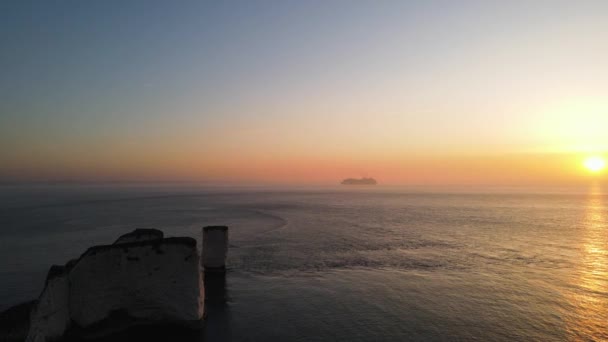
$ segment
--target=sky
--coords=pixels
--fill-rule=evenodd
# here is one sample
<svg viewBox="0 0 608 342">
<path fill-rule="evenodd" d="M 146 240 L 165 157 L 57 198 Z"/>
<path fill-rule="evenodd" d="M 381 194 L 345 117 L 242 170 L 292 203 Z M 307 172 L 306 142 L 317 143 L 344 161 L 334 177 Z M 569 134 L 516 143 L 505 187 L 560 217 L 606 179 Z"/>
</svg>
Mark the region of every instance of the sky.
<svg viewBox="0 0 608 342">
<path fill-rule="evenodd" d="M 0 3 L 0 182 L 57 181 L 191 181 L 224 184 L 335 184 L 345 177 L 374 176 L 381 184 L 453 184 L 522 185 L 582 183 L 606 178 L 605 173 L 592 174 L 581 167 L 584 157 L 608 154 L 608 1 L 230 1 L 6 1 Z"/>
</svg>

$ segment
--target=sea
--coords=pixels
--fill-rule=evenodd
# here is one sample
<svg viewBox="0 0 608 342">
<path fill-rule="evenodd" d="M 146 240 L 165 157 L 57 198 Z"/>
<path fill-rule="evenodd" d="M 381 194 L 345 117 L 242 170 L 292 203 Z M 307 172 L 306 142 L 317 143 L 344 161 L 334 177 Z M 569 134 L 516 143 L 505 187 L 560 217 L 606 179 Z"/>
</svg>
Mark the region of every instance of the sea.
<svg viewBox="0 0 608 342">
<path fill-rule="evenodd" d="M 598 184 L 572 190 L 554 189 L 482 189 L 468 188 L 451 190 L 373 186 L 297 188 L 255 187 L 217 187 L 184 184 L 40 185 L 0 186 L 0 310 L 39 296 L 49 267 L 76 258 L 92 245 L 110 244 L 120 235 L 137 228 L 159 228 L 168 236 L 192 236 L 201 247 L 201 227 L 209 225 L 229 225 L 230 239 L 227 273 L 220 290 L 226 299 L 208 307 L 205 340 L 209 341 L 608 341 L 608 196 Z"/>
</svg>

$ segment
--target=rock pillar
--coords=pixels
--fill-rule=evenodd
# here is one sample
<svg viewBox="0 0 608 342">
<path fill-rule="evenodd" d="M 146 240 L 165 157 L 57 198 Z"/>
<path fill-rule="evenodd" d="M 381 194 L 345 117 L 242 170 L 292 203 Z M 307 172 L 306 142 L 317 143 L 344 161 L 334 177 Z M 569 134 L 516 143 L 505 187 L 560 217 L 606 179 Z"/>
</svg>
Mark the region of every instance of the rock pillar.
<svg viewBox="0 0 608 342">
<path fill-rule="evenodd" d="M 215 271 L 224 272 L 228 248 L 228 227 L 224 226 L 208 226 L 203 228 L 202 232 L 203 236 L 202 258 L 201 260 L 203 268 L 207 271 Z"/>
</svg>

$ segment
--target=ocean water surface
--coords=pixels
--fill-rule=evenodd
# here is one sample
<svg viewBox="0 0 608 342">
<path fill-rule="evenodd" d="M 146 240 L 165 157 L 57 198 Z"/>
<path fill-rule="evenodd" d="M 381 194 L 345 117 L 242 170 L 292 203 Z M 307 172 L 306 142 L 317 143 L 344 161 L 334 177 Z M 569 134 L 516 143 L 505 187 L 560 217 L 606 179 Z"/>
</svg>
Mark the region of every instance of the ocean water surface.
<svg viewBox="0 0 608 342">
<path fill-rule="evenodd" d="M 206 333 L 208 340 L 245 341 L 398 341 L 409 340 L 432 341 L 502 341 L 525 340 L 548 341 L 608 341 L 608 198 L 597 185 L 578 191 L 462 191 L 446 193 L 388 188 L 265 189 L 208 188 L 182 186 L 1 186 L 0 195 L 0 309 L 34 298 L 40 293 L 48 267 L 76 258 L 91 245 L 112 243 L 119 235 L 141 227 L 162 229 L 167 236 L 193 236 L 200 244 L 201 226 L 222 224 L 230 227 L 229 269 L 224 283 L 227 302 L 210 305 Z"/>
</svg>

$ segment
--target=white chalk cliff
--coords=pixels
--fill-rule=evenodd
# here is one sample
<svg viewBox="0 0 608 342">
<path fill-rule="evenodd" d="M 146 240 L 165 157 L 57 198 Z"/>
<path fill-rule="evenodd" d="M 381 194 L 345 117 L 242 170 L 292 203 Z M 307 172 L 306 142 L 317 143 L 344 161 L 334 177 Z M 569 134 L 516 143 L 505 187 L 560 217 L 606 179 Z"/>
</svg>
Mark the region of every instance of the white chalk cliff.
<svg viewBox="0 0 608 342">
<path fill-rule="evenodd" d="M 48 277 L 46 285 L 30 317 L 30 330 L 26 341 L 37 342 L 54 340 L 63 335 L 71 327 L 86 328 L 104 321 L 115 314 L 125 315 L 137 322 L 161 322 L 192 323 L 202 319 L 204 307 L 204 291 L 199 264 L 200 259 L 196 246 L 196 240 L 187 237 L 163 238 L 162 231 L 146 229 L 136 231 L 122 236 L 112 245 L 96 246 L 88 249 L 79 259 L 70 262 L 64 267 L 54 265 Z"/>
<path fill-rule="evenodd" d="M 53 265 L 49 271 L 44 289 L 39 298 L 37 303 L 30 316 L 30 326 L 27 341 L 43 342 L 60 338 L 68 328 L 70 324 L 69 305 L 69 285 L 67 273 L 65 267 Z"/>
<path fill-rule="evenodd" d="M 146 241 L 163 239 L 164 235 L 162 231 L 155 229 L 144 229 L 140 228 L 128 233 L 123 235 L 118 238 L 114 243 L 115 246 L 117 244 L 128 243 Z"/>
</svg>

